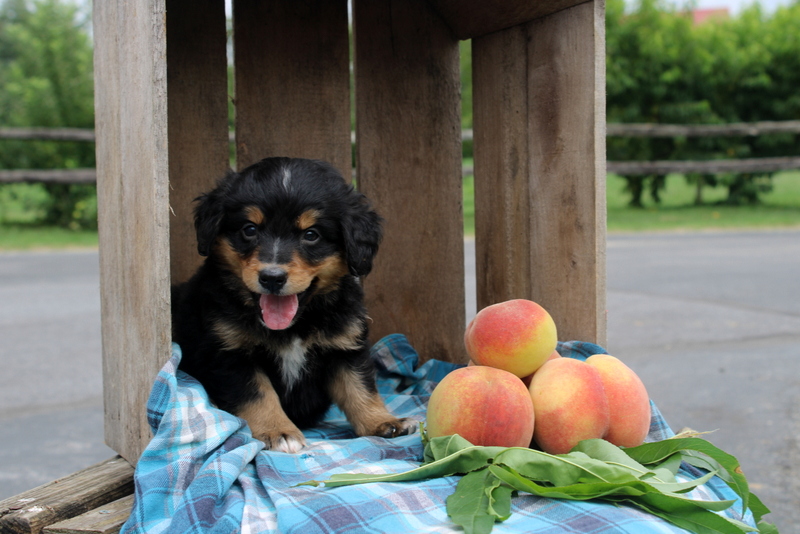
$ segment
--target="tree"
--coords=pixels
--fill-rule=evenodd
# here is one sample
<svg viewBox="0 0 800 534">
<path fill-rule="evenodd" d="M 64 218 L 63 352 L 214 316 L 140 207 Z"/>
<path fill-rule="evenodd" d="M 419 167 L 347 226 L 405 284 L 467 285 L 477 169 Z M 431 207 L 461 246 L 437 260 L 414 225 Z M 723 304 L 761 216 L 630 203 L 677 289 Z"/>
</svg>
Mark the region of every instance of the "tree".
<svg viewBox="0 0 800 534">
<path fill-rule="evenodd" d="M 88 30 L 89 18 L 76 4 L 63 0 L 5 0 L 0 7 L 0 78 L 2 85 L 0 92 L 0 124 L 7 126 L 75 127 L 92 128 L 94 123 L 92 63 L 93 52 Z M 94 146 L 84 143 L 5 141 L 0 146 L 0 168 L 73 168 L 94 166 Z M 82 185 L 46 185 L 48 199 L 43 222 L 68 226 L 96 226 L 95 187 Z"/>
<path fill-rule="evenodd" d="M 626 12 L 623 0 L 608 0 L 607 7 L 607 113 L 609 122 L 634 122 L 702 124 L 800 119 L 800 96 L 796 90 L 800 81 L 800 38 L 796 29 L 800 24 L 800 2 L 780 9 L 769 17 L 756 4 L 736 17 L 695 25 L 686 11 L 672 8 L 658 0 L 641 0 L 631 12 Z M 608 141 L 608 158 L 618 160 L 707 159 L 783 156 L 800 154 L 797 134 L 783 134 L 752 137 L 683 138 L 661 139 L 613 138 Z M 690 175 L 686 178 L 697 186 L 697 202 L 705 185 L 728 187 L 727 202 L 733 204 L 757 202 L 759 194 L 771 188 L 771 173 L 760 174 Z M 664 182 L 661 176 L 627 177 L 632 205 L 641 205 L 641 195 L 649 187 L 655 201 Z"/>
</svg>

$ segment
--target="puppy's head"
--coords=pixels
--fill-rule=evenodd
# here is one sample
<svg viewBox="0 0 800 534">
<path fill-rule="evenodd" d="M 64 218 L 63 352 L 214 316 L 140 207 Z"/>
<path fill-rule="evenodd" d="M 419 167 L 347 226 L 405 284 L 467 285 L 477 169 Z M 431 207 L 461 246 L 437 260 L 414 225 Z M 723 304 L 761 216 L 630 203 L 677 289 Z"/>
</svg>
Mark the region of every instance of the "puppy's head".
<svg viewBox="0 0 800 534">
<path fill-rule="evenodd" d="M 364 276 L 369 273 L 381 239 L 381 220 L 363 195 L 353 189 L 334 168 L 323 162 L 302 159 L 268 158 L 238 173 L 229 173 L 214 190 L 199 197 L 195 215 L 199 254 L 210 256 L 224 269 L 238 277 L 261 307 L 263 320 L 268 328 L 278 330 L 288 328 L 296 319 L 299 307 L 314 295 L 336 291 L 343 276 Z"/>
</svg>

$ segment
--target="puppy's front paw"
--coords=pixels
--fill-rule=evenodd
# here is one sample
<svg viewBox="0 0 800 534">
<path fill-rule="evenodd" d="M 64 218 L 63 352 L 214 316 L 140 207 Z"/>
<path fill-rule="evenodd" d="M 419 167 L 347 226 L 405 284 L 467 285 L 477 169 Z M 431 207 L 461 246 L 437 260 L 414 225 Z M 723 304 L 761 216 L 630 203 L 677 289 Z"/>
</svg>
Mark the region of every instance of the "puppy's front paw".
<svg viewBox="0 0 800 534">
<path fill-rule="evenodd" d="M 412 434 L 418 427 L 418 422 L 414 420 L 406 418 L 401 419 L 393 419 L 380 424 L 375 430 L 373 434 L 380 437 L 389 438 Z"/>
<path fill-rule="evenodd" d="M 268 450 L 290 453 L 296 453 L 303 449 L 306 445 L 305 439 L 301 431 L 296 426 L 287 426 L 283 428 L 273 428 L 260 431 L 253 430 L 253 436 L 258 439 L 264 442 Z"/>
</svg>

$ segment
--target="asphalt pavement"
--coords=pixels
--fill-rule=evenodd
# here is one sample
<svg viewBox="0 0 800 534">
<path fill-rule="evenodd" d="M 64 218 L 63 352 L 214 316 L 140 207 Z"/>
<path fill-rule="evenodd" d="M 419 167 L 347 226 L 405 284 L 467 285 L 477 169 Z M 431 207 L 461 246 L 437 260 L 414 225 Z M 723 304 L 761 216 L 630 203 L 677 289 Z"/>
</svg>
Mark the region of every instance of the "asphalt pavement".
<svg viewBox="0 0 800 534">
<path fill-rule="evenodd" d="M 610 235 L 608 242 L 608 350 L 634 368 L 671 426 L 713 432 L 705 437 L 739 459 L 754 491 L 774 512 L 768 517 L 784 534 L 800 531 L 800 397 L 800 230 L 781 231 Z M 115 455 L 103 442 L 102 385 L 98 264 L 96 251 L 0 253 L 0 500 Z M 473 242 L 467 240 L 467 318 L 475 314 Z"/>
</svg>

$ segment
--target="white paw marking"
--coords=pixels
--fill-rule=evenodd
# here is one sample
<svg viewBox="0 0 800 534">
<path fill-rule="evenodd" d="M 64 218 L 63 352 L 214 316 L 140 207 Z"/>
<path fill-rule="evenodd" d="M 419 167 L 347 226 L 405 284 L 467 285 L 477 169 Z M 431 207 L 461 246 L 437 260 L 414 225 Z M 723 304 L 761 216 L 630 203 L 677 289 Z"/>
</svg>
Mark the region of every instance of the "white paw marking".
<svg viewBox="0 0 800 534">
<path fill-rule="evenodd" d="M 290 437 L 282 436 L 275 447 L 273 447 L 273 450 L 281 452 L 290 453 L 297 453 L 305 447 L 305 439 L 299 439 L 289 436 Z"/>
</svg>

